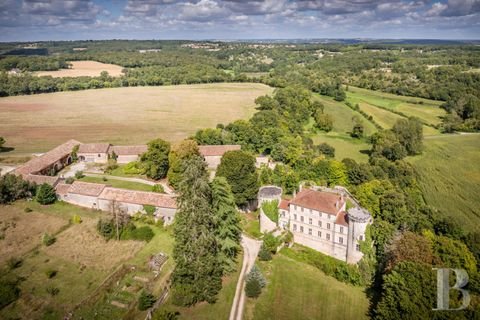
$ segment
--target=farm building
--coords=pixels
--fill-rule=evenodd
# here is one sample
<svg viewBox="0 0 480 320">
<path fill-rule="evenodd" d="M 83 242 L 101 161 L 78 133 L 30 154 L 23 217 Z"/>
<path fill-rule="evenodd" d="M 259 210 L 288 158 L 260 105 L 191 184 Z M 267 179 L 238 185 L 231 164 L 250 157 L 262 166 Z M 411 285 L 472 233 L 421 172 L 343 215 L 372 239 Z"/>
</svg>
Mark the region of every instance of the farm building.
<svg viewBox="0 0 480 320">
<path fill-rule="evenodd" d="M 277 229 L 292 231 L 294 242 L 311 248 L 348 263 L 356 263 L 364 256 L 360 250 L 360 241 L 365 240 L 365 233 L 367 225 L 373 222 L 370 213 L 357 205 L 347 210 L 346 205 L 346 193 L 341 190 L 325 190 L 303 189 L 290 200 L 281 200 L 279 204 L 279 214 L 278 225 L 273 224 L 261 210 L 261 230 L 270 231 Z"/>
<path fill-rule="evenodd" d="M 139 212 L 145 213 L 145 206 L 150 206 L 154 208 L 154 216 L 158 219 L 162 219 L 167 225 L 173 222 L 176 211 L 176 202 L 174 197 L 169 195 L 151 192 L 137 191 L 125 189 L 114 188 L 104 184 L 75 181 L 71 185 L 63 183 L 57 184 L 56 190 L 59 200 L 80 206 L 93 209 L 97 209 L 109 212 L 115 206 L 129 215 L 133 215 Z"/>
<path fill-rule="evenodd" d="M 229 151 L 240 150 L 242 146 L 238 145 L 202 145 L 198 147 L 200 153 L 204 158 L 207 164 L 209 169 L 216 169 L 220 163 L 222 157 L 225 153 Z"/>
<path fill-rule="evenodd" d="M 78 159 L 81 161 L 99 163 L 107 163 L 109 156 L 109 150 L 111 147 L 111 145 L 107 143 L 87 143 L 80 145 L 77 153 Z"/>
<path fill-rule="evenodd" d="M 57 182 L 58 178 L 54 177 L 46 177 L 49 176 L 53 176 L 63 168 L 72 163 L 72 159 L 71 154 L 74 147 L 81 144 L 79 141 L 74 140 L 70 140 L 41 155 L 30 160 L 17 168 L 14 172 L 15 174 L 20 175 L 26 180 L 38 183 L 48 183 L 53 185 Z"/>
<path fill-rule="evenodd" d="M 134 145 L 130 146 L 112 146 L 110 149 L 110 153 L 113 154 L 114 152 L 117 157 L 117 163 L 121 164 L 125 164 L 131 162 L 139 160 L 140 156 L 148 150 L 148 146 L 146 145 Z"/>
</svg>

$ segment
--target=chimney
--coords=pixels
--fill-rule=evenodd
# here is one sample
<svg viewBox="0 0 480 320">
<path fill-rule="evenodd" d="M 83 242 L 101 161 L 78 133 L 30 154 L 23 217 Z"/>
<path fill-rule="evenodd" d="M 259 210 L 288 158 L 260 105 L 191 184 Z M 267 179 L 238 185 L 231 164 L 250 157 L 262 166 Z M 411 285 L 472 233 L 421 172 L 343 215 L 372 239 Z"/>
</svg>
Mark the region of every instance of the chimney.
<svg viewBox="0 0 480 320">
<path fill-rule="evenodd" d="M 293 194 L 293 198 L 297 197 L 296 196 L 296 189 L 294 189 Z"/>
</svg>

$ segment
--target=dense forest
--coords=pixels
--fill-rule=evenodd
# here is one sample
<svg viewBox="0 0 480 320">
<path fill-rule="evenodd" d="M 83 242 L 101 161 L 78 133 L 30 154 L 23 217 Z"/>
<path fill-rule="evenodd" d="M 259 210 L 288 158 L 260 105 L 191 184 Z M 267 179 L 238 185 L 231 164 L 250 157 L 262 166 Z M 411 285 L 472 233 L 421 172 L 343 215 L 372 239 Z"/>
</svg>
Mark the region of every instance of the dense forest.
<svg viewBox="0 0 480 320">
<path fill-rule="evenodd" d="M 331 96 L 340 102 L 345 99 L 344 87 L 349 85 L 403 95 L 444 101 L 442 107 L 449 113 L 444 119 L 443 132 L 480 130 L 480 69 L 480 46 L 460 44 L 396 44 L 366 43 L 336 44 L 282 43 L 278 44 L 239 42 L 137 41 L 111 40 L 100 41 L 41 42 L 29 47 L 17 43 L 3 44 L 0 48 L 0 96 L 4 96 L 114 87 L 187 84 L 221 82 L 243 82 L 248 81 L 261 82 L 277 88 L 296 85 L 324 95 Z M 68 61 L 90 60 L 121 65 L 124 69 L 124 75 L 114 78 L 106 74 L 96 77 L 54 78 L 48 76 L 38 77 L 31 73 L 42 70 L 56 70 L 70 67 Z"/>
</svg>

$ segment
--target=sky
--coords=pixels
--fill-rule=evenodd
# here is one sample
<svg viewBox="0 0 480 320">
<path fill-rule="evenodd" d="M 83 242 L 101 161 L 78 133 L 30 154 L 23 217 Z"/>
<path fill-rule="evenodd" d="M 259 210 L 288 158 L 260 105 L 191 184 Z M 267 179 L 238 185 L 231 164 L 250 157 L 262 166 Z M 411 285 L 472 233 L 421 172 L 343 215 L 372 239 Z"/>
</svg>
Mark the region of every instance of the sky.
<svg viewBox="0 0 480 320">
<path fill-rule="evenodd" d="M 452 39 L 480 39 L 480 0 L 376 0 L 183 0 L 0 0 L 0 41 L 21 41 L 103 39 L 269 39 L 314 38 Z"/>
</svg>

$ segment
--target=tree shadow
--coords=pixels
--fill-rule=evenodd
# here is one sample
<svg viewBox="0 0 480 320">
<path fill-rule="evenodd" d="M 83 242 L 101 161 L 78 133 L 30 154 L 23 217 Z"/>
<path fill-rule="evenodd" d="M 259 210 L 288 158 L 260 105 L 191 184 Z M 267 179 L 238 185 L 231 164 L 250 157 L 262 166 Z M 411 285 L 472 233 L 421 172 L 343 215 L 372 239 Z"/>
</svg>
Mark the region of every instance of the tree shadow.
<svg viewBox="0 0 480 320">
<path fill-rule="evenodd" d="M 363 154 L 369 155 L 370 157 L 371 151 L 372 150 L 360 150 L 359 152 Z"/>
<path fill-rule="evenodd" d="M 16 149 L 13 147 L 0 147 L 0 153 L 4 153 L 13 151 Z"/>
</svg>

